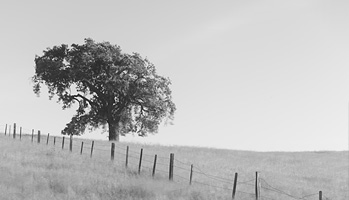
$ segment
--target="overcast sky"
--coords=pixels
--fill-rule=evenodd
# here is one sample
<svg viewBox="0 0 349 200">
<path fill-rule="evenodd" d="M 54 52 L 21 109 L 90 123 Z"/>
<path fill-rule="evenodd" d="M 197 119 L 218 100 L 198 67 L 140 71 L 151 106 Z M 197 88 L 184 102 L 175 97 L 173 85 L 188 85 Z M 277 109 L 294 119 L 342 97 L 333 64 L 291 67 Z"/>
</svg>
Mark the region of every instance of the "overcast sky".
<svg viewBox="0 0 349 200">
<path fill-rule="evenodd" d="M 0 115 L 0 129 L 6 123 L 11 124 L 15 122 L 25 130 L 40 129 L 45 133 L 59 134 L 74 113 L 74 109 L 63 111 L 55 101 L 49 101 L 47 93 L 43 93 L 39 98 L 33 93 L 31 79 L 34 74 L 34 55 L 42 55 L 43 50 L 54 45 L 78 43 L 82 44 L 85 38 L 91 37 L 97 42 L 107 41 L 119 45 L 127 53 L 137 52 L 154 63 L 159 74 L 170 78 L 172 82 L 173 99 L 177 107 L 174 126 L 161 127 L 157 135 L 146 138 L 129 137 L 120 139 L 165 144 L 173 144 L 262 151 L 348 150 L 349 59 L 349 1 L 345 0 L 231 1 L 149 1 L 1 1 L 0 3 L 0 90 L 1 94 Z M 94 133 L 95 137 L 106 139 L 107 134 Z"/>
</svg>

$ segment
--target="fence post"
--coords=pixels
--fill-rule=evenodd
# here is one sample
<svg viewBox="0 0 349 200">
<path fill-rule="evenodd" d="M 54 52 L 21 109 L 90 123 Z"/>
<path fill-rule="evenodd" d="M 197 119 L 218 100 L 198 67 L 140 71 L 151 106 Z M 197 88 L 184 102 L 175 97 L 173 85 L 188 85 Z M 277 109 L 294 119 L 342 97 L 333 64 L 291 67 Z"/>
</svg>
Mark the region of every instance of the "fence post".
<svg viewBox="0 0 349 200">
<path fill-rule="evenodd" d="M 65 137 L 63 137 L 62 140 L 62 149 L 64 149 L 64 145 Z"/>
<path fill-rule="evenodd" d="M 322 200 L 322 191 L 319 191 L 319 200 Z"/>
<path fill-rule="evenodd" d="M 126 151 L 126 159 L 125 166 L 127 169 L 128 163 L 128 158 L 129 150 L 129 146 L 127 146 Z"/>
<path fill-rule="evenodd" d="M 14 123 L 13 128 L 13 139 L 17 138 L 16 137 L 16 123 Z"/>
<path fill-rule="evenodd" d="M 191 164 L 190 175 L 189 183 L 191 186 L 192 182 L 193 168 L 193 164 Z"/>
<path fill-rule="evenodd" d="M 111 146 L 111 159 L 113 162 L 114 158 L 115 148 L 115 143 L 112 143 Z"/>
<path fill-rule="evenodd" d="M 237 183 L 238 173 L 235 173 L 234 182 L 232 195 L 232 199 L 234 200 L 235 199 L 236 189 Z"/>
<path fill-rule="evenodd" d="M 152 177 L 156 176 L 155 175 L 156 165 L 157 160 L 157 156 L 155 153 L 153 166 Z"/>
<path fill-rule="evenodd" d="M 32 129 L 32 133 L 31 142 L 33 142 L 34 133 L 34 129 Z"/>
<path fill-rule="evenodd" d="M 93 149 L 94 145 L 94 141 L 92 141 L 91 150 L 90 158 L 91 157 L 92 158 Z"/>
<path fill-rule="evenodd" d="M 56 141 L 56 137 L 54 137 L 54 140 L 53 145 L 55 146 Z"/>
<path fill-rule="evenodd" d="M 20 139 L 21 141 L 22 133 L 22 127 L 20 127 Z"/>
<path fill-rule="evenodd" d="M 39 129 L 38 131 L 38 135 L 37 142 L 40 143 L 40 141 L 41 133 Z"/>
<path fill-rule="evenodd" d="M 174 154 L 172 153 L 170 153 L 170 158 L 169 173 L 169 180 L 172 181 L 173 181 L 173 173 L 174 159 Z"/>
<path fill-rule="evenodd" d="M 141 170 L 142 157 L 143 153 L 143 148 L 141 148 L 140 155 L 139 163 L 138 174 L 140 174 Z"/>
<path fill-rule="evenodd" d="M 5 126 L 5 137 L 7 133 L 7 123 Z"/>
<path fill-rule="evenodd" d="M 260 199 L 259 198 L 259 176 L 258 172 L 254 173 L 256 174 L 255 187 L 255 194 L 256 200 Z"/>
<path fill-rule="evenodd" d="M 81 144 L 81 149 L 80 153 L 82 156 L 83 148 L 83 140 Z"/>
<path fill-rule="evenodd" d="M 73 142 L 73 136 L 71 133 L 70 138 L 69 148 L 70 152 L 72 152 Z"/>
<path fill-rule="evenodd" d="M 48 145 L 49 139 L 50 134 L 48 132 L 46 145 Z"/>
</svg>

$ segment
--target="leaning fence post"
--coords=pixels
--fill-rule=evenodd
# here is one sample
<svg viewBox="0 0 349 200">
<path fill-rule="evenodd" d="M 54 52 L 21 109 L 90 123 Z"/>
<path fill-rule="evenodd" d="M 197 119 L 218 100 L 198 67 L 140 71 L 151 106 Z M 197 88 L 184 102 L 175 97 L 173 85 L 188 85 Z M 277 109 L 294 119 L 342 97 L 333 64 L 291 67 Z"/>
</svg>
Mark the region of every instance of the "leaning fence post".
<svg viewBox="0 0 349 200">
<path fill-rule="evenodd" d="M 70 135 L 70 139 L 69 148 L 70 152 L 72 152 L 73 140 L 73 138 L 72 140 L 73 135 Z"/>
<path fill-rule="evenodd" d="M 234 200 L 235 199 L 236 189 L 237 183 L 238 173 L 235 173 L 234 182 L 232 195 L 232 199 Z"/>
<path fill-rule="evenodd" d="M 64 145 L 65 137 L 63 137 L 62 140 L 62 149 L 64 149 Z"/>
<path fill-rule="evenodd" d="M 5 126 L 5 137 L 7 133 L 7 123 Z"/>
<path fill-rule="evenodd" d="M 192 182 L 193 168 L 193 164 L 191 164 L 190 175 L 189 183 L 191 186 Z"/>
<path fill-rule="evenodd" d="M 157 156 L 155 153 L 154 160 L 152 173 L 152 177 L 156 176 L 155 175 L 156 165 L 157 160 Z"/>
<path fill-rule="evenodd" d="M 13 128 L 13 137 L 15 140 L 16 136 L 16 123 L 14 123 Z"/>
<path fill-rule="evenodd" d="M 141 170 L 142 158 L 143 152 L 143 148 L 141 148 L 140 155 L 139 163 L 138 174 L 140 174 Z"/>
<path fill-rule="evenodd" d="M 37 142 L 40 143 L 40 141 L 41 133 L 39 129 L 38 131 L 38 135 Z"/>
<path fill-rule="evenodd" d="M 50 134 L 48 132 L 46 145 L 48 145 L 49 139 Z"/>
<path fill-rule="evenodd" d="M 80 153 L 82 156 L 83 148 L 83 140 L 81 143 L 81 149 Z"/>
<path fill-rule="evenodd" d="M 92 141 L 91 150 L 90 157 L 92 158 L 93 149 L 94 145 L 94 141 Z"/>
<path fill-rule="evenodd" d="M 126 159 L 125 166 L 127 169 L 128 163 L 128 158 L 129 150 L 129 146 L 127 146 L 126 151 Z"/>
<path fill-rule="evenodd" d="M 260 199 L 259 198 L 259 176 L 258 172 L 254 173 L 256 174 L 255 187 L 255 194 L 256 200 Z"/>
<path fill-rule="evenodd" d="M 322 191 L 319 191 L 319 200 L 322 200 Z"/>
<path fill-rule="evenodd" d="M 34 129 L 32 129 L 32 133 L 31 142 L 33 142 L 34 133 Z"/>
<path fill-rule="evenodd" d="M 114 160 L 115 148 L 115 143 L 112 143 L 111 146 L 111 160 L 113 161 Z"/>
<path fill-rule="evenodd" d="M 172 181 L 173 179 L 173 174 L 174 160 L 174 154 L 172 153 L 170 154 L 170 158 L 169 173 L 169 180 Z"/>
<path fill-rule="evenodd" d="M 20 127 L 20 139 L 21 141 L 22 133 L 22 127 Z"/>
</svg>

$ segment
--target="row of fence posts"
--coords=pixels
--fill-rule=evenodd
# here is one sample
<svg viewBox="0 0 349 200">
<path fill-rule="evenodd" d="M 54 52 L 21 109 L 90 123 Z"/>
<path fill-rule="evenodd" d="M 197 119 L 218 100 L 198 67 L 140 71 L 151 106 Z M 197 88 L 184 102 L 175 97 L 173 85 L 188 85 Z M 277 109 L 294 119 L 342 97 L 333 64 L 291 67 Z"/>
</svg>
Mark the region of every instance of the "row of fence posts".
<svg viewBox="0 0 349 200">
<path fill-rule="evenodd" d="M 17 131 L 16 127 L 16 123 L 14 123 L 13 128 L 13 137 L 15 140 L 16 136 L 16 129 Z M 20 127 L 19 135 L 20 137 L 20 141 L 22 137 L 22 127 Z M 9 131 L 8 135 L 11 136 L 10 129 L 11 131 L 11 126 L 10 124 L 8 129 Z M 7 133 L 7 123 L 5 126 L 5 133 L 4 131 L 6 137 Z"/>
<path fill-rule="evenodd" d="M 257 171 L 255 174 L 255 200 L 259 200 L 261 196 L 260 193 L 261 188 L 259 174 Z M 169 180 L 173 182 L 174 170 L 174 153 L 170 153 L 169 172 Z M 235 199 L 237 183 L 238 175 L 238 173 L 235 173 L 233 186 L 232 193 L 232 199 Z M 143 153 L 143 148 L 141 148 L 140 153 L 138 169 L 138 174 L 142 173 L 141 172 L 142 161 Z M 152 171 L 152 177 L 156 176 L 155 175 L 157 159 L 157 154 L 155 154 L 154 159 Z M 113 161 L 115 157 L 115 143 L 111 143 L 111 161 Z M 192 183 L 193 173 L 194 166 L 191 163 L 190 170 L 189 181 L 189 185 L 193 184 Z M 126 158 L 125 167 L 128 168 L 129 147 L 128 145 L 126 148 Z M 72 152 L 73 144 L 73 138 L 71 134 L 70 136 L 69 151 Z M 39 129 L 37 132 L 37 143 L 40 143 L 41 133 Z M 15 140 L 16 136 L 16 123 L 14 123 L 13 128 L 13 137 Z M 92 158 L 94 146 L 94 141 L 92 141 L 91 146 L 90 157 Z M 84 153 L 83 152 L 84 142 L 82 141 L 81 143 L 80 154 Z M 31 140 L 31 142 L 33 142 L 34 136 L 34 129 L 32 129 Z M 64 149 L 64 145 L 65 137 L 62 137 L 62 149 Z M 47 135 L 46 145 L 48 145 L 49 141 L 50 134 Z M 319 200 L 322 200 L 322 191 L 319 191 Z M 22 137 L 22 127 L 20 127 L 20 141 Z M 7 123 L 5 126 L 5 137 L 7 134 Z M 54 141 L 53 142 L 54 147 L 56 142 L 56 137 L 53 137 Z M 9 130 L 11 130 L 11 126 L 9 124 Z M 10 131 L 8 132 L 9 136 L 10 136 Z"/>
</svg>

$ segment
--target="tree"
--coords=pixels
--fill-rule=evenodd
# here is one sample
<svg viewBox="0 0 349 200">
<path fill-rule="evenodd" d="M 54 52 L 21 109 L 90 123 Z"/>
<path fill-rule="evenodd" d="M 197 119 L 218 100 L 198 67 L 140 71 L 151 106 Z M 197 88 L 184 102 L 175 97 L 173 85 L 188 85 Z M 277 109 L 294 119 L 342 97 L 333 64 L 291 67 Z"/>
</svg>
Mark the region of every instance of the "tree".
<svg viewBox="0 0 349 200">
<path fill-rule="evenodd" d="M 87 127 L 93 128 L 97 128 L 108 124 L 109 132 L 109 140 L 119 140 L 119 135 L 124 135 L 131 132 L 136 133 L 140 136 L 145 136 L 149 133 L 156 133 L 160 124 L 163 120 L 168 121 L 172 121 L 176 107 L 172 100 L 171 91 L 169 87 L 171 83 L 169 79 L 158 75 L 156 72 L 155 66 L 146 59 L 144 59 L 137 53 L 130 54 L 122 53 L 119 46 L 113 45 L 108 42 L 97 43 L 91 39 L 85 39 L 85 43 L 81 45 L 73 44 L 70 47 L 65 44 L 44 50 L 43 55 L 35 57 L 35 74 L 32 79 L 34 84 L 33 90 L 38 96 L 42 85 L 47 85 L 50 101 L 54 96 L 58 96 L 58 102 L 63 103 L 63 109 L 69 108 L 76 103 L 77 107 L 76 113 L 71 120 L 62 131 L 62 134 L 77 135 L 83 134 Z"/>
</svg>

